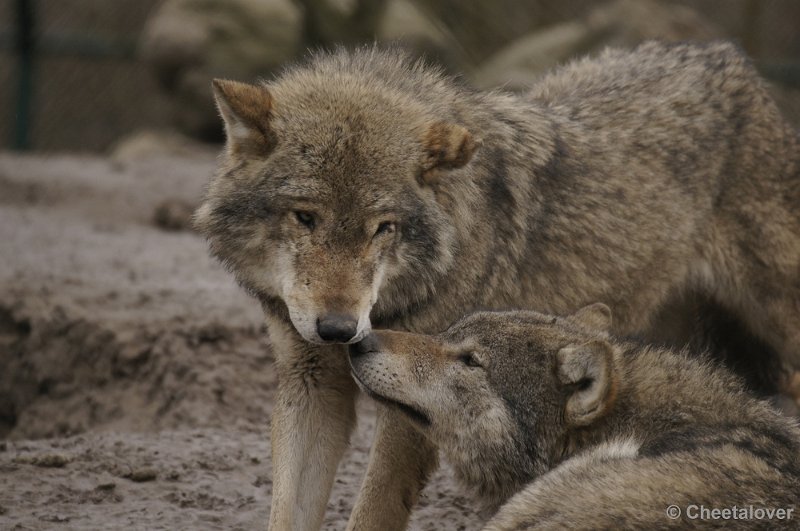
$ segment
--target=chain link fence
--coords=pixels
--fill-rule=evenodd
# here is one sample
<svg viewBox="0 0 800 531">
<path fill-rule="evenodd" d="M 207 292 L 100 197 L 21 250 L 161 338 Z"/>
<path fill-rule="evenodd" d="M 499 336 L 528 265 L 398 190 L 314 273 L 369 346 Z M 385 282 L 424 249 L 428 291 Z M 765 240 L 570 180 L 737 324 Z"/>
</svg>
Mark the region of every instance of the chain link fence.
<svg viewBox="0 0 800 531">
<path fill-rule="evenodd" d="M 137 57 L 137 44 L 144 22 L 159 0 L 1 0 L 0 5 L 0 79 L 4 80 L 0 85 L 0 146 L 18 149 L 89 151 L 104 150 L 125 133 L 141 127 L 166 127 L 169 103 L 143 63 Z"/>
<path fill-rule="evenodd" d="M 231 67 L 239 56 L 243 62 L 260 58 L 253 50 L 276 41 L 274 33 L 294 26 L 269 17 L 286 16 L 289 22 L 296 21 L 297 39 L 281 38 L 293 44 L 291 50 L 277 58 L 292 61 L 311 47 L 403 38 L 406 33 L 424 32 L 428 41 L 418 40 L 416 50 L 443 62 L 451 71 L 475 73 L 512 42 L 547 28 L 564 28 L 574 20 L 591 21 L 608 2 L 585 0 L 501 0 L 466 2 L 453 0 L 130 0 L 0 0 L 0 133 L 0 148 L 52 151 L 105 151 L 126 135 L 138 130 L 180 128 L 189 135 L 206 139 L 218 139 L 218 124 L 208 125 L 208 116 L 214 117 L 206 78 L 220 74 L 219 68 L 189 69 L 185 63 L 209 65 L 221 53 L 227 68 L 222 74 L 246 78 L 256 75 Z M 776 85 L 776 98 L 793 121 L 800 123 L 800 2 L 793 0 L 648 0 L 677 14 L 668 29 L 670 36 L 712 35 L 736 40 L 750 53 L 763 73 Z M 201 47 L 159 60 L 158 50 L 143 55 L 141 43 L 149 19 L 166 15 L 179 18 L 182 8 L 188 22 L 169 27 L 166 40 L 174 36 L 185 49 L 193 41 L 181 33 L 208 32 Z M 185 126 L 197 118 L 182 120 L 179 115 L 199 109 L 204 113 L 205 126 Z M 249 15 L 247 9 L 260 10 L 279 4 L 280 10 L 263 12 L 264 22 Z M 663 17 L 654 11 L 650 23 L 658 25 Z M 190 71 L 194 85 L 179 77 Z M 262 74 L 269 75 L 278 65 L 270 64 Z M 248 40 L 239 39 L 237 32 L 247 32 Z M 213 14 L 206 19 L 199 16 L 202 10 Z M 242 12 L 238 18 L 228 14 Z"/>
</svg>

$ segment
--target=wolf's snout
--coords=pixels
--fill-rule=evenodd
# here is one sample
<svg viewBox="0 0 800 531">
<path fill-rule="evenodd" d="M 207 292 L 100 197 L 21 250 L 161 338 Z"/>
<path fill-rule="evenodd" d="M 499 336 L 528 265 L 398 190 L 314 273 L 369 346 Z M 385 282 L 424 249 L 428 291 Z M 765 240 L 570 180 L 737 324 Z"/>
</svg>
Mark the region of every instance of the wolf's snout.
<svg viewBox="0 0 800 531">
<path fill-rule="evenodd" d="M 356 319 L 348 315 L 336 314 L 329 314 L 317 319 L 317 332 L 320 338 L 324 341 L 346 343 L 356 335 L 358 323 Z"/>
<path fill-rule="evenodd" d="M 369 333 L 364 339 L 357 343 L 351 345 L 349 351 L 352 359 L 371 352 L 375 352 L 379 350 L 379 341 L 377 337 L 374 333 Z"/>
</svg>

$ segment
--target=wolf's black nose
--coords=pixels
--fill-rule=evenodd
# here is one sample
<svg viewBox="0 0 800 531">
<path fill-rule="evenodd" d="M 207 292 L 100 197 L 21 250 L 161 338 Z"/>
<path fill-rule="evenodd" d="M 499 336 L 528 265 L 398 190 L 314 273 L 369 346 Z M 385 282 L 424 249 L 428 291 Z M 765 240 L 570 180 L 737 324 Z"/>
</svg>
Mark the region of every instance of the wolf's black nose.
<svg viewBox="0 0 800 531">
<path fill-rule="evenodd" d="M 350 316 L 339 314 L 329 314 L 317 320 L 317 330 L 318 334 L 322 340 L 326 341 L 343 343 L 348 341 L 356 335 L 357 327 L 357 321 Z"/>
<path fill-rule="evenodd" d="M 351 357 L 356 357 L 371 352 L 377 352 L 379 349 L 379 341 L 377 337 L 374 333 L 371 333 L 359 342 L 351 345 L 350 346 L 349 351 Z"/>
</svg>

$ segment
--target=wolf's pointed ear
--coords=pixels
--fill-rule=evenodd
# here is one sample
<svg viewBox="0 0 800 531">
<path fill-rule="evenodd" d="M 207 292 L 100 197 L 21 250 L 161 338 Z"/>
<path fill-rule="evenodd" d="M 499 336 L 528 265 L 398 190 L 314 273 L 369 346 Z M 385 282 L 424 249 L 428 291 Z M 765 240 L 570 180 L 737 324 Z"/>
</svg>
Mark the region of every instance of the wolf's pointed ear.
<svg viewBox="0 0 800 531">
<path fill-rule="evenodd" d="M 229 150 L 234 153 L 245 151 L 252 153 L 267 154 L 274 145 L 274 138 L 269 123 L 272 106 L 272 96 L 265 87 L 227 80 L 213 79 L 212 84 L 214 94 L 219 111 L 224 121 Z"/>
<path fill-rule="evenodd" d="M 609 332 L 612 324 L 612 314 L 610 309 L 607 305 L 598 302 L 585 306 L 569 317 L 569 319 L 587 328 L 605 332 Z"/>
<path fill-rule="evenodd" d="M 443 171 L 462 167 L 467 164 L 480 144 L 467 129 L 459 125 L 445 122 L 436 122 L 429 125 L 423 134 L 422 143 L 425 151 L 423 156 L 421 177 L 424 184 L 431 184 L 436 182 Z"/>
<path fill-rule="evenodd" d="M 574 426 L 588 426 L 608 412 L 613 404 L 616 393 L 616 380 L 613 361 L 613 349 L 607 341 L 593 340 L 581 345 L 562 348 L 557 354 L 557 377 L 568 393 L 565 409 L 565 418 L 568 424 Z"/>
</svg>

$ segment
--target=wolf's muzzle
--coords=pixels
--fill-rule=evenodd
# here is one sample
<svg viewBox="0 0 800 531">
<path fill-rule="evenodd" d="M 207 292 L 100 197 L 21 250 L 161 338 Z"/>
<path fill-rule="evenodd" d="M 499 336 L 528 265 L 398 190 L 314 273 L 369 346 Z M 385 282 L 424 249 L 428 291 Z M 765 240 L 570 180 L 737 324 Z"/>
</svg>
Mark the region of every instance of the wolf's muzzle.
<svg viewBox="0 0 800 531">
<path fill-rule="evenodd" d="M 349 316 L 340 314 L 329 314 L 317 319 L 317 332 L 322 341 L 331 342 L 345 343 L 349 341 L 356 335 L 358 323 L 357 320 Z"/>
</svg>

